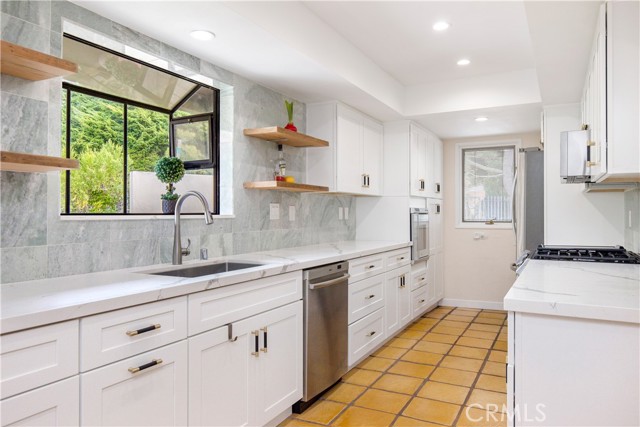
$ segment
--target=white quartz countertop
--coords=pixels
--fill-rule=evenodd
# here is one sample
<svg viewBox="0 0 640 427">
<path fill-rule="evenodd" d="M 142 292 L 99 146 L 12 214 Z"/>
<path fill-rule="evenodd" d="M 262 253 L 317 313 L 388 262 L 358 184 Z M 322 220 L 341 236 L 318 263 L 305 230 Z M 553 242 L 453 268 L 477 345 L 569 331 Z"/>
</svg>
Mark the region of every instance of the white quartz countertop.
<svg viewBox="0 0 640 427">
<path fill-rule="evenodd" d="M 184 262 L 184 267 L 215 263 L 225 261 L 243 261 L 261 263 L 261 266 L 231 272 L 191 278 L 185 278 L 148 274 L 152 272 L 165 270 L 174 266 L 165 264 L 31 281 L 0 285 L 1 310 L 0 333 L 6 333 L 122 308 L 188 294 L 270 276 L 401 248 L 409 246 L 408 242 L 363 241 L 345 241 L 333 243 L 283 249 L 271 251 L 251 253 L 201 261 Z"/>
<path fill-rule="evenodd" d="M 504 309 L 510 311 L 624 322 L 640 323 L 640 265 L 559 261 L 530 260 L 504 299 Z"/>
</svg>

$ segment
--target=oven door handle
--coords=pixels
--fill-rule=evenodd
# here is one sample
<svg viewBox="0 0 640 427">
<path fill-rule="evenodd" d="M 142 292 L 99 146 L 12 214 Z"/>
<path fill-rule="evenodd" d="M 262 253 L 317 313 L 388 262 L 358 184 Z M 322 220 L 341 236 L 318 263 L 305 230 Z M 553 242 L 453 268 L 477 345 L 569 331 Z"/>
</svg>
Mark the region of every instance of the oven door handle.
<svg viewBox="0 0 640 427">
<path fill-rule="evenodd" d="M 322 282 L 312 284 L 311 282 L 309 285 L 309 289 L 312 290 L 318 289 L 334 285 L 349 279 L 351 274 L 347 273 L 337 278 Z"/>
</svg>

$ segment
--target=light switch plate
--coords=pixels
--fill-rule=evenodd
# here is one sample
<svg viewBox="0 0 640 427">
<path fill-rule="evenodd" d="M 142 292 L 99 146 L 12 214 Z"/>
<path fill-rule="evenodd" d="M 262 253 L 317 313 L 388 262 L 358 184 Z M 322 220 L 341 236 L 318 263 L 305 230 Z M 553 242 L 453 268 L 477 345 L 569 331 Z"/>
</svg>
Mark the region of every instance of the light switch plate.
<svg viewBox="0 0 640 427">
<path fill-rule="evenodd" d="M 338 218 L 339 220 L 343 220 L 344 216 L 344 214 L 343 207 L 338 207 Z"/>
<path fill-rule="evenodd" d="M 349 209 L 348 207 L 344 207 L 344 219 L 347 220 L 349 219 Z"/>
<path fill-rule="evenodd" d="M 295 206 L 291 205 L 289 207 L 289 221 L 292 222 L 296 220 L 296 211 Z"/>
<path fill-rule="evenodd" d="M 270 220 L 279 220 L 280 215 L 279 212 L 279 204 L 277 203 L 270 203 L 269 208 L 270 206 Z"/>
</svg>

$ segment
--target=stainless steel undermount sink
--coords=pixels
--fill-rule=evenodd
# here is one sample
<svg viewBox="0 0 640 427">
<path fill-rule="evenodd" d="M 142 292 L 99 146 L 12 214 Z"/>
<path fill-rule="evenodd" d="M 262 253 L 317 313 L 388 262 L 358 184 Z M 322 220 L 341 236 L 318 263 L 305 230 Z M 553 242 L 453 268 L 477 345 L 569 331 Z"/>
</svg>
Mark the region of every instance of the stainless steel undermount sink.
<svg viewBox="0 0 640 427">
<path fill-rule="evenodd" d="M 224 262 L 220 263 L 211 264 L 189 267 L 181 267 L 163 271 L 154 272 L 149 274 L 168 276 L 183 277 L 190 278 L 209 275 L 235 271 L 261 266 L 264 265 L 259 263 L 241 262 Z"/>
</svg>

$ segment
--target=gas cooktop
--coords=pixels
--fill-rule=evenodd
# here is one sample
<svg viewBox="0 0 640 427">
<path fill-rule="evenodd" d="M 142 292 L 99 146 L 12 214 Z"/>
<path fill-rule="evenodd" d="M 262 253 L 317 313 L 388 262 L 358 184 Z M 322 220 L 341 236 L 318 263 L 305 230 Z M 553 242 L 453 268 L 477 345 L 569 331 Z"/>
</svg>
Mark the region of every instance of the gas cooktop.
<svg viewBox="0 0 640 427">
<path fill-rule="evenodd" d="M 595 262 L 635 264 L 640 264 L 640 255 L 627 250 L 621 246 L 598 247 L 578 246 L 573 247 L 555 246 L 539 245 L 531 257 L 532 259 L 545 260 L 557 260 L 572 261 Z"/>
</svg>

